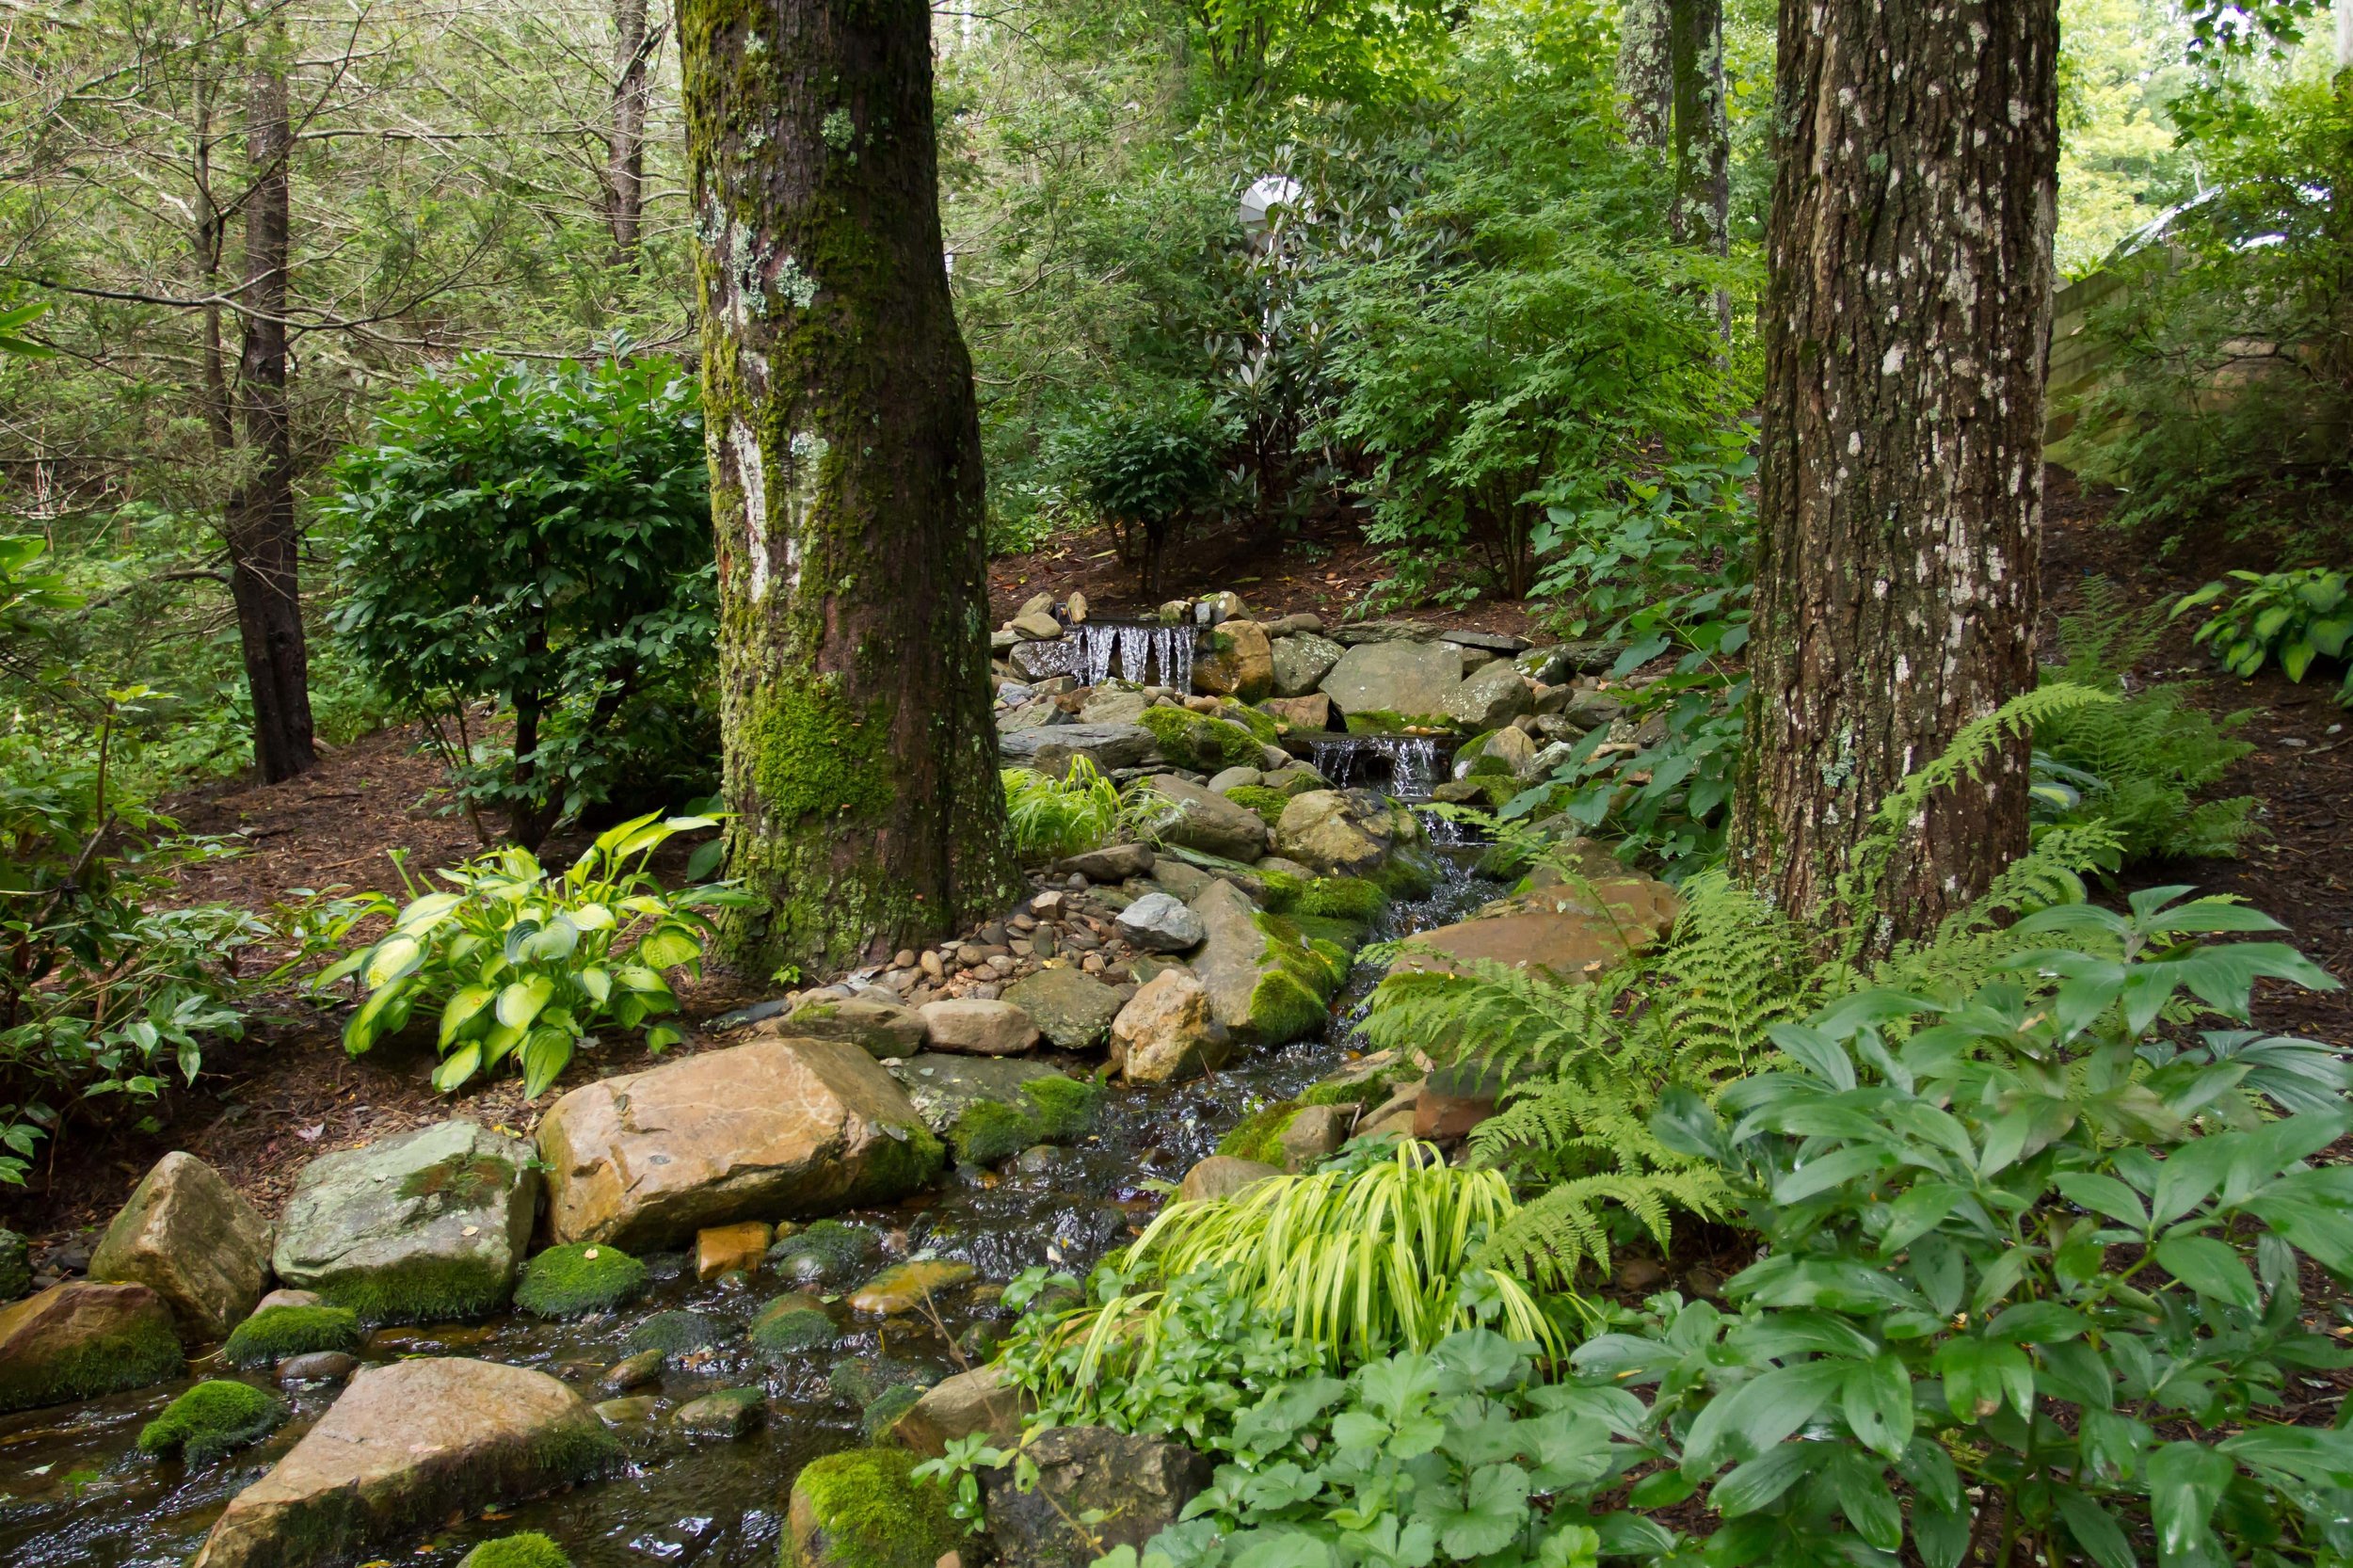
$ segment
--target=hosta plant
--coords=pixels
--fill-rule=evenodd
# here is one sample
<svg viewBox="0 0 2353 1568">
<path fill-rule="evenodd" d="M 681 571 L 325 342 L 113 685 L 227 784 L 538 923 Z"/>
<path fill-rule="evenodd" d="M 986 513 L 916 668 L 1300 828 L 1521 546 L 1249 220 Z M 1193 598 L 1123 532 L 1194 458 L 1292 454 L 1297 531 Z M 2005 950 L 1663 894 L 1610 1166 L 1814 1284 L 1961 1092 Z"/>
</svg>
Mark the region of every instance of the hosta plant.
<svg viewBox="0 0 2353 1568">
<path fill-rule="evenodd" d="M 2227 669 L 2243 679 L 2253 677 L 2273 658 L 2291 681 L 2300 682 L 2315 659 L 2342 660 L 2353 636 L 2353 596 L 2345 571 L 2312 568 L 2266 574 L 2237 570 L 2181 599 L 2171 613 L 2175 616 L 2210 604 L 2219 605 L 2193 635 Z M 2353 665 L 2349 665 L 2338 700 L 2353 704 Z"/>
<path fill-rule="evenodd" d="M 654 851 L 678 833 L 715 826 L 712 817 L 653 815 L 632 819 L 605 831 L 568 871 L 552 875 L 529 851 L 510 846 L 437 873 L 451 888 L 427 892 L 411 881 L 406 905 L 381 895 L 358 901 L 350 923 L 380 915 L 392 920 L 384 936 L 321 972 L 320 986 L 355 977 L 366 994 L 343 1032 L 345 1048 L 356 1056 L 404 1026 L 416 1009 L 439 1007 L 437 1088 L 447 1093 L 513 1058 L 522 1069 L 526 1096 L 542 1094 L 600 1026 L 643 1030 L 646 1045 L 658 1051 L 682 1037 L 664 1018 L 679 1008 L 665 971 L 698 966 L 712 926 L 701 910 L 750 898 L 728 883 L 704 884 L 667 893 L 646 867 Z M 699 850 L 687 873 L 697 877 L 715 860 L 716 840 Z"/>
</svg>

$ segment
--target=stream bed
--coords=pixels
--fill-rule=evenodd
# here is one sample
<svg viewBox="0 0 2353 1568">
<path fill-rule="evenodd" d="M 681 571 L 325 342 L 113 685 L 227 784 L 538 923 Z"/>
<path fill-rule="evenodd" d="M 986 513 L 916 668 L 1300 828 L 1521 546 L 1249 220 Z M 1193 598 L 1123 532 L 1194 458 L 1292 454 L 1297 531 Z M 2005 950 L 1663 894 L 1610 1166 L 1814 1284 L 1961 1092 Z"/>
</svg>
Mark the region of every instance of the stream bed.
<svg viewBox="0 0 2353 1568">
<path fill-rule="evenodd" d="M 381 1560 L 446 1568 L 480 1541 L 529 1528 L 552 1536 L 580 1568 L 682 1563 L 766 1568 L 776 1560 L 790 1480 L 812 1457 L 861 1443 L 859 1407 L 835 1392 L 831 1371 L 844 1358 L 923 1363 L 937 1376 L 962 1369 L 953 1340 L 977 1320 L 1000 1315 L 996 1292 L 1024 1268 L 1048 1263 L 1080 1273 L 1145 1224 L 1163 1200 L 1153 1180 L 1174 1183 L 1250 1110 L 1296 1094 L 1362 1048 L 1353 1025 L 1381 969 L 1359 963 L 1321 1035 L 1242 1058 L 1209 1079 L 1170 1088 L 1112 1089 L 1096 1136 L 1080 1145 L 989 1173 L 952 1168 L 940 1188 L 891 1208 L 847 1214 L 889 1237 L 888 1261 L 924 1255 L 971 1263 L 977 1277 L 936 1297 L 936 1318 L 859 1319 L 833 1301 L 840 1344 L 774 1368 L 749 1352 L 741 1332 L 760 1307 L 792 1287 L 765 1273 L 750 1288 L 697 1282 L 683 1256 L 648 1257 L 658 1277 L 649 1298 L 603 1318 L 551 1323 L 513 1314 L 476 1323 L 392 1327 L 374 1332 L 360 1355 L 370 1364 L 420 1355 L 462 1355 L 548 1370 L 597 1401 L 599 1374 L 624 1356 L 630 1331 L 654 1311 L 692 1308 L 730 1325 L 732 1338 L 695 1364 L 665 1368 L 651 1418 L 619 1426 L 630 1461 L 618 1474 L 492 1515 L 454 1520 L 428 1538 L 383 1546 Z M 139 1428 L 202 1376 L 268 1376 L 228 1372 L 216 1352 L 183 1381 L 91 1401 L 0 1416 L 0 1562 L 11 1568 L 174 1568 L 191 1557 L 229 1498 L 263 1475 L 333 1401 L 342 1384 L 312 1384 L 288 1391 L 296 1417 L 270 1439 L 200 1470 L 144 1459 L 135 1448 Z M 1431 822 L 1447 875 L 1431 898 L 1392 907 L 1376 940 L 1456 920 L 1500 889 L 1469 871 L 1479 847 L 1445 842 L 1450 824 Z M 765 1428 L 741 1440 L 688 1439 L 668 1421 L 668 1413 L 700 1394 L 755 1384 L 770 1395 Z M 1093 1062 L 1070 1058 L 1065 1070 L 1089 1070 Z"/>
</svg>

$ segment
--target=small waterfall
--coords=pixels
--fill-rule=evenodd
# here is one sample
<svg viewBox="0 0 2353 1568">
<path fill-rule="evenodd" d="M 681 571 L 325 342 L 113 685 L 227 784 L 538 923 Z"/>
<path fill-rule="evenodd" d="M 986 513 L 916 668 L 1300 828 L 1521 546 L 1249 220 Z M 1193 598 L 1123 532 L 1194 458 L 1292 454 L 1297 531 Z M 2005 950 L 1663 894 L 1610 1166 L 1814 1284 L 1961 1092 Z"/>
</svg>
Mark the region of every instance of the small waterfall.
<svg viewBox="0 0 2353 1568">
<path fill-rule="evenodd" d="M 1311 760 L 1315 768 L 1338 788 L 1376 787 L 1402 802 L 1428 801 L 1441 776 L 1443 761 L 1436 741 L 1429 737 L 1391 735 L 1337 737 L 1314 740 Z"/>
<path fill-rule="evenodd" d="M 1149 683 L 1154 666 L 1158 665 L 1159 682 L 1182 694 L 1191 692 L 1195 629 L 1132 622 L 1092 621 L 1069 628 L 1064 634 L 1061 668 L 1088 685 L 1098 685 L 1110 679 L 1115 664 L 1125 679 L 1139 685 Z"/>
</svg>

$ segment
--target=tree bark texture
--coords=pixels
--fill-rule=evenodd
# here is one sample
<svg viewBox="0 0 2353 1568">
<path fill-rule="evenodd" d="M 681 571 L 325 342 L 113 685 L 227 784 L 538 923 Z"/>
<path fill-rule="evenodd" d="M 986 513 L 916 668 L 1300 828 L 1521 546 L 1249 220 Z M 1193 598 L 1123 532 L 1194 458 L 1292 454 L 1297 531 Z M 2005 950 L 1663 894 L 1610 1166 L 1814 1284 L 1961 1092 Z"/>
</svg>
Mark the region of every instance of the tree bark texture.
<svg viewBox="0 0 2353 1568">
<path fill-rule="evenodd" d="M 957 928 L 1016 894 L 990 712 L 982 463 L 970 365 L 951 308 L 937 205 L 928 10 L 922 0 L 684 0 L 680 27 L 721 605 L 721 696 L 732 873 L 769 901 L 765 910 L 730 912 L 724 941 L 738 963 L 810 965 L 879 954 Z"/>
<path fill-rule="evenodd" d="M 299 592 L 300 529 L 295 503 L 288 390 L 289 352 L 286 320 L 291 237 L 288 88 L 282 70 L 266 63 L 251 78 L 246 136 L 250 177 L 245 206 L 244 274 L 237 303 L 243 341 L 233 397 L 248 472 L 228 503 L 225 533 L 232 596 L 252 705 L 256 765 L 264 782 L 280 782 L 309 771 L 317 762 L 307 682 L 307 646 Z"/>
<path fill-rule="evenodd" d="M 1722 39 L 1722 0 L 1673 0 L 1669 7 L 1673 166 L 1675 200 L 1671 220 L 1675 240 L 1722 255 L 1728 251 L 1729 184 L 1729 140 Z"/>
<path fill-rule="evenodd" d="M 659 42 L 659 32 L 648 33 L 648 0 L 615 0 L 616 54 L 606 182 L 615 264 L 631 269 L 636 265 L 642 236 L 645 135 L 650 102 L 649 78 L 651 57 Z"/>
<path fill-rule="evenodd" d="M 2042 490 L 2041 452 L 2057 160 L 2057 0 L 1782 0 L 1779 35 L 1778 171 L 1769 238 L 1760 543 L 1746 751 L 1734 810 L 1735 872 L 1797 917 L 1860 920 L 1869 947 L 1932 932 L 1945 914 L 1969 904 L 2026 843 L 2029 746 L 2012 743 L 1974 780 L 1939 792 L 1901 829 L 1871 910 L 1840 909 L 1834 883 L 1881 801 L 1910 774 L 1940 756 L 1961 727 L 2031 687 Z"/>
<path fill-rule="evenodd" d="M 1672 0 L 1623 0 L 1620 12 L 1621 31 L 1617 73 L 1628 138 L 1638 145 L 1661 149 L 1668 145 L 1674 106 L 1672 64 Z"/>
</svg>

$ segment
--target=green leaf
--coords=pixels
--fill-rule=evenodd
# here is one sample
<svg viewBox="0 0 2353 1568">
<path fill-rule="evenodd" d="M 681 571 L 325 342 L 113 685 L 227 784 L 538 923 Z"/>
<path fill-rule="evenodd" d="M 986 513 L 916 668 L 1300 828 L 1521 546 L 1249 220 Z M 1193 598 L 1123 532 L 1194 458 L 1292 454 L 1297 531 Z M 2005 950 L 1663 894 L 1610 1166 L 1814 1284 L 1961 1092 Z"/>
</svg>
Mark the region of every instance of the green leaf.
<svg viewBox="0 0 2353 1568">
<path fill-rule="evenodd" d="M 574 1041 L 570 1035 L 560 1030 L 543 1028 L 534 1030 L 522 1048 L 520 1058 L 524 1074 L 524 1093 L 527 1099 L 536 1098 L 549 1087 L 568 1064 L 573 1053 Z"/>
<path fill-rule="evenodd" d="M 602 1005 L 609 1000 L 613 985 L 612 972 L 600 966 L 590 966 L 580 970 L 575 977 L 582 989 L 596 1004 Z"/>
<path fill-rule="evenodd" d="M 2153 1250 L 2155 1263 L 2199 1294 L 2235 1307 L 2254 1308 L 2261 1302 L 2255 1282 L 2236 1250 L 2221 1240 L 2202 1236 L 2176 1236 L 2159 1241 Z"/>
<path fill-rule="evenodd" d="M 512 1029 L 528 1027 L 553 996 L 554 982 L 545 975 L 531 975 L 509 984 L 499 992 L 496 1006 L 496 1017 L 501 1024 Z"/>
<path fill-rule="evenodd" d="M 657 927 L 637 944 L 633 953 L 638 962 L 659 970 L 691 963 L 702 956 L 702 943 L 690 932 L 680 926 L 665 924 Z"/>
<path fill-rule="evenodd" d="M 477 984 L 462 987 L 451 996 L 442 1012 L 437 1046 L 445 1049 L 458 1032 L 481 1011 L 497 993 L 494 987 Z"/>
<path fill-rule="evenodd" d="M 1709 1505 L 1725 1518 L 1735 1518 L 1769 1506 L 1836 1451 L 1833 1445 L 1804 1442 L 1779 1442 L 1753 1460 L 1739 1465 L 1719 1481 L 1708 1495 Z"/>
<path fill-rule="evenodd" d="M 1705 1475 L 1721 1454 L 1754 1454 L 1778 1444 L 1810 1421 L 1844 1383 L 1849 1363 L 1822 1360 L 1771 1370 L 1713 1400 L 1695 1419 L 1687 1441 L 1683 1470 L 1695 1477 Z"/>
<path fill-rule="evenodd" d="M 2161 1562 L 2167 1562 L 2214 1549 L 2208 1524 L 2216 1506 L 2234 1469 L 2229 1456 L 2193 1441 L 2161 1445 L 2149 1455 L 2148 1470 L 2152 1517 L 2157 1530 Z"/>
<path fill-rule="evenodd" d="M 2057 1512 L 2078 1545 L 2101 1568 L 2138 1568 L 2137 1559 L 2121 1528 L 2093 1496 L 2073 1488 L 2058 1488 L 2055 1496 Z"/>
<path fill-rule="evenodd" d="M 474 1076 L 482 1063 L 482 1051 L 478 1043 L 468 1043 L 440 1062 L 432 1074 L 431 1080 L 437 1091 L 446 1094 L 453 1092 Z"/>
<path fill-rule="evenodd" d="M 2070 1201 L 2145 1234 L 2149 1228 L 2149 1219 L 2137 1196 L 2125 1183 L 2113 1176 L 2096 1173 L 2062 1172 L 2053 1177 L 2054 1186 Z"/>
<path fill-rule="evenodd" d="M 1841 1407 L 1849 1428 L 1865 1446 L 1893 1460 L 1900 1456 L 1911 1442 L 1915 1422 L 1912 1381 L 1897 1355 L 1883 1351 L 1867 1361 L 1853 1363 L 1841 1384 Z"/>
<path fill-rule="evenodd" d="M 369 956 L 361 972 L 362 982 L 371 989 L 381 988 L 395 980 L 416 971 L 422 965 L 424 955 L 424 946 L 415 936 L 396 933 L 377 944 Z"/>
</svg>

